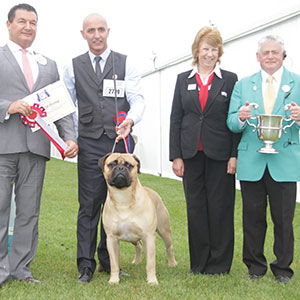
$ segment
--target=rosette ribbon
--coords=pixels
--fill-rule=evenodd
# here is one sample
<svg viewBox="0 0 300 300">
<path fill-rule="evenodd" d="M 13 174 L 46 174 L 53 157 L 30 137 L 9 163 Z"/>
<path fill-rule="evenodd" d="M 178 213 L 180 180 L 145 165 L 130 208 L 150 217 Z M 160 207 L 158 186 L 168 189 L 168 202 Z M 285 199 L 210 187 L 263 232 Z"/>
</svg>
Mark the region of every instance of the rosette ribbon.
<svg viewBox="0 0 300 300">
<path fill-rule="evenodd" d="M 118 112 L 118 120 L 116 114 L 114 117 L 114 121 L 116 125 L 118 125 L 120 124 L 126 119 L 127 113 L 123 111 L 119 111 L 121 112 Z M 125 147 L 126 153 L 131 153 L 131 144 L 129 136 L 127 136 L 124 140 Z"/>
<path fill-rule="evenodd" d="M 42 106 L 36 103 L 31 106 L 32 112 L 29 116 L 25 116 L 21 114 L 20 113 L 20 118 L 25 126 L 30 126 L 28 127 L 34 128 L 36 124 L 37 124 L 46 135 L 50 141 L 51 141 L 61 154 L 63 160 L 65 158 L 64 153 L 68 146 L 67 145 L 56 133 L 42 118 L 48 115 L 47 114 L 45 110 Z"/>
</svg>

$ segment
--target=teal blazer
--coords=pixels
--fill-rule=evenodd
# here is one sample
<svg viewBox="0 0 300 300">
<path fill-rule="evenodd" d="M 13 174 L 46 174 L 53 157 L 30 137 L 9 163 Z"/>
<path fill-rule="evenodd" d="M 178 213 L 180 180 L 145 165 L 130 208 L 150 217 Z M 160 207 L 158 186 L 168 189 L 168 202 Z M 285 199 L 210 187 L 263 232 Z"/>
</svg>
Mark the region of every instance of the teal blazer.
<svg viewBox="0 0 300 300">
<path fill-rule="evenodd" d="M 246 101 L 257 103 L 259 106 L 258 110 L 252 109 L 252 116 L 259 114 L 264 114 L 261 71 L 237 82 L 232 93 L 228 115 L 227 124 L 230 130 L 235 133 L 242 132 L 242 137 L 238 147 L 237 174 L 237 179 L 244 181 L 257 181 L 261 179 L 267 166 L 272 177 L 275 181 L 282 182 L 293 182 L 300 181 L 300 155 L 299 132 L 299 127 L 296 123 L 290 128 L 286 128 L 286 133 L 282 132 L 281 138 L 272 145 L 280 153 L 276 154 L 267 154 L 256 152 L 265 144 L 258 138 L 257 131 L 253 132 L 253 128 L 246 123 L 241 127 L 238 115 L 239 108 L 244 105 Z M 287 70 L 284 68 L 279 90 L 272 114 L 281 115 L 289 117 L 290 112 L 284 110 L 284 106 L 293 101 L 300 105 L 300 76 Z M 283 126 L 291 123 L 293 121 L 283 121 Z M 257 119 L 248 121 L 257 125 Z"/>
</svg>

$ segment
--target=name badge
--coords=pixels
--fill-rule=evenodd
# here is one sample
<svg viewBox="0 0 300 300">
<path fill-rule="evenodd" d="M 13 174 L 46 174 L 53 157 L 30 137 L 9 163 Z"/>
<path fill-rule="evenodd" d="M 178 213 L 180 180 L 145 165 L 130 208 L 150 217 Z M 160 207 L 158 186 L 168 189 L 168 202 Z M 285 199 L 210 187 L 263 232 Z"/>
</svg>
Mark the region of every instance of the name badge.
<svg viewBox="0 0 300 300">
<path fill-rule="evenodd" d="M 188 86 L 188 90 L 196 90 L 196 84 L 189 84 Z"/>
<path fill-rule="evenodd" d="M 114 80 L 110 79 L 104 79 L 103 82 L 103 96 L 108 97 L 115 97 L 115 91 L 114 84 Z M 125 91 L 125 81 L 123 80 L 116 80 L 116 88 L 117 92 L 116 93 L 117 97 L 122 98 L 124 97 Z"/>
</svg>

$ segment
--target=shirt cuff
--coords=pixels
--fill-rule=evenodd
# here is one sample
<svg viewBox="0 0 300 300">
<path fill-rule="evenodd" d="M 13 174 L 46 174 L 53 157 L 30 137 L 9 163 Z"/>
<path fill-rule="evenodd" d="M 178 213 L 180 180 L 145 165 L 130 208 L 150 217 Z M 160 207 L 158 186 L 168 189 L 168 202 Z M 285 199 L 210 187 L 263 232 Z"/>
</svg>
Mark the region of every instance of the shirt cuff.
<svg viewBox="0 0 300 300">
<path fill-rule="evenodd" d="M 241 118 L 237 119 L 239 120 L 240 128 L 241 129 L 242 129 L 246 122 L 247 121 L 243 121 L 239 119 Z"/>
</svg>

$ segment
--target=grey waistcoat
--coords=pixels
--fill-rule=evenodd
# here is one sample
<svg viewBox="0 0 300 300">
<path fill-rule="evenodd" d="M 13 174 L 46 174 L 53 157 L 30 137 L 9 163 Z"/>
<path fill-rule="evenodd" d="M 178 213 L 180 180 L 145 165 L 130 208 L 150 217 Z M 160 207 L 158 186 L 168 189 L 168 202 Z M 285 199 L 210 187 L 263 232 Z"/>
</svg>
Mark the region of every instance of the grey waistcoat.
<svg viewBox="0 0 300 300">
<path fill-rule="evenodd" d="M 126 56 L 112 51 L 111 52 L 106 63 L 100 81 L 97 77 L 90 60 L 88 52 L 73 59 L 73 66 L 75 78 L 75 85 L 78 103 L 78 134 L 79 136 L 97 139 L 105 132 L 112 139 L 116 138 L 114 117 L 116 113 L 114 97 L 103 97 L 103 79 L 112 79 L 113 75 L 112 64 L 112 56 L 114 52 L 115 70 L 118 80 L 124 80 L 125 76 L 125 72 Z M 130 107 L 125 94 L 124 98 L 118 98 L 118 111 L 124 111 L 127 113 Z"/>
</svg>

